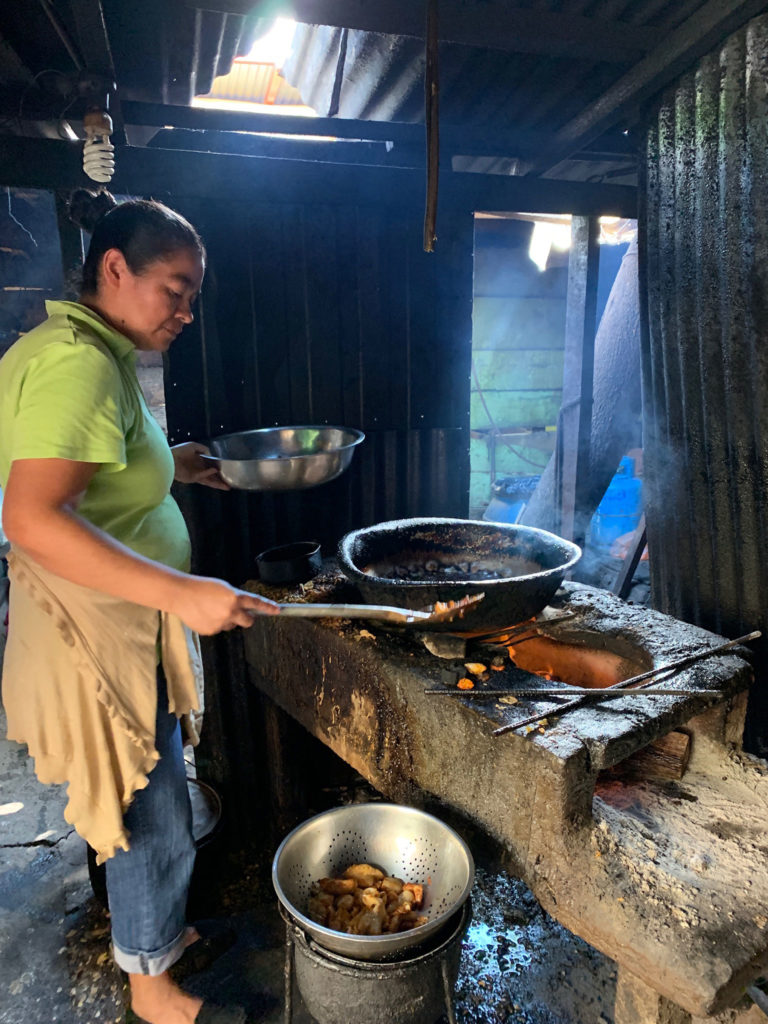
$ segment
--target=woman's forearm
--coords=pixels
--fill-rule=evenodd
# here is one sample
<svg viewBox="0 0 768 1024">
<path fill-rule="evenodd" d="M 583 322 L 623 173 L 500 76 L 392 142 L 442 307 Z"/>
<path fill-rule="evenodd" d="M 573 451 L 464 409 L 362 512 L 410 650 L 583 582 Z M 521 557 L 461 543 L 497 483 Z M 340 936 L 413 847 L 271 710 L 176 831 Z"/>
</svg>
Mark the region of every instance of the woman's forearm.
<svg viewBox="0 0 768 1024">
<path fill-rule="evenodd" d="M 21 522 L 6 524 L 6 531 L 11 544 L 20 548 L 47 570 L 70 581 L 135 603 L 165 611 L 173 611 L 187 575 L 139 555 L 89 523 L 75 512 L 66 508 L 52 509 L 36 509 L 36 515 Z"/>
<path fill-rule="evenodd" d="M 99 466 L 93 464 L 56 459 L 29 459 L 13 461 L 4 497 L 3 524 L 8 540 L 51 572 L 70 581 L 128 601 L 175 614 L 193 630 L 205 634 L 252 624 L 254 614 L 277 614 L 280 610 L 275 603 L 240 590 L 221 580 L 198 577 L 177 571 L 139 555 L 78 515 L 75 508 Z"/>
</svg>

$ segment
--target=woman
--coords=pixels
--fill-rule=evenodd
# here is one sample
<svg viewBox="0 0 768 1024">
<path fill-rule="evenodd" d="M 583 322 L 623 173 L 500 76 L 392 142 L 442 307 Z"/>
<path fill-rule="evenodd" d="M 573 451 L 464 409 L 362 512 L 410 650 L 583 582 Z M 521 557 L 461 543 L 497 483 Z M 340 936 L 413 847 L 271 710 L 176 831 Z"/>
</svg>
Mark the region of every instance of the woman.
<svg viewBox="0 0 768 1024">
<path fill-rule="evenodd" d="M 0 483 L 4 490 L 3 526 L 12 547 L 10 626 L 2 678 L 10 738 L 27 744 L 41 782 L 69 783 L 66 817 L 105 861 L 115 962 L 129 974 L 133 1011 L 150 1024 L 184 1024 L 245 1020 L 242 1012 L 215 1009 L 184 993 L 168 976 L 168 969 L 199 936 L 185 925 L 184 911 L 194 851 L 179 722 L 183 718 L 188 738 L 195 742 L 194 715 L 200 708 L 200 663 L 197 636 L 251 624 L 255 613 L 275 613 L 276 606 L 219 580 L 189 575 L 189 539 L 181 513 L 170 494 L 171 480 L 227 487 L 199 456 L 205 447 L 191 442 L 171 448 L 145 405 L 136 377 L 135 351 L 165 352 L 193 317 L 192 307 L 204 277 L 205 249 L 192 225 L 159 202 L 129 201 L 118 205 L 108 193 L 74 195 L 70 216 L 93 235 L 84 267 L 81 301 L 47 303 L 48 320 L 15 343 L 0 362 Z"/>
</svg>

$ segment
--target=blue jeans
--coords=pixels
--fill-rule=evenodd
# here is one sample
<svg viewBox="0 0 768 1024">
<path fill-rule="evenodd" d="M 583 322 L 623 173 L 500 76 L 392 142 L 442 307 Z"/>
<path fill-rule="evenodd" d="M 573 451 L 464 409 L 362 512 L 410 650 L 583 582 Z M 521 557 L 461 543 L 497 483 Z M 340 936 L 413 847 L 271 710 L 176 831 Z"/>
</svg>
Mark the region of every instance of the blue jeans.
<svg viewBox="0 0 768 1024">
<path fill-rule="evenodd" d="M 106 879 L 111 920 L 114 960 L 127 973 L 157 975 L 168 969 L 181 955 L 185 947 L 186 901 L 196 850 L 192 829 L 192 814 L 188 790 L 179 722 L 168 710 L 166 685 L 162 670 L 158 668 L 158 701 L 156 727 L 156 746 L 160 759 L 150 773 L 148 786 L 138 791 L 123 818 L 129 834 L 130 850 L 121 851 L 106 861 Z"/>
</svg>

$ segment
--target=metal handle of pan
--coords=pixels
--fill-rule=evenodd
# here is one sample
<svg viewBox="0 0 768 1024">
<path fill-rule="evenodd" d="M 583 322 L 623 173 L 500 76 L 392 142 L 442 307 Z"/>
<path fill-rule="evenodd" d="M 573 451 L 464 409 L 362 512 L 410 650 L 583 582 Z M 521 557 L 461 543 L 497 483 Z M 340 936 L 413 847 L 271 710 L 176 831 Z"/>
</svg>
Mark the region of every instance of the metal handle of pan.
<svg viewBox="0 0 768 1024">
<path fill-rule="evenodd" d="M 305 618 L 365 619 L 405 624 L 431 620 L 432 612 L 410 610 L 386 606 L 346 604 L 304 604 L 279 604 L 279 613 L 280 617 Z"/>
</svg>

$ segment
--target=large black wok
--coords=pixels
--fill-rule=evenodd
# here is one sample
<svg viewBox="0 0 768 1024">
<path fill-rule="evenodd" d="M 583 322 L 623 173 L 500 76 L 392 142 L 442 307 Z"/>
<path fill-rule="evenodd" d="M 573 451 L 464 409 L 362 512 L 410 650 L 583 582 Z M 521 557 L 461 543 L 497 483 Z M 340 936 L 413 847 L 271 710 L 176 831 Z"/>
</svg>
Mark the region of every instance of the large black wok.
<svg viewBox="0 0 768 1024">
<path fill-rule="evenodd" d="M 367 602 L 423 609 L 438 602 L 453 601 L 482 592 L 486 597 L 459 622 L 434 624 L 430 628 L 443 631 L 490 631 L 510 626 L 537 615 L 550 601 L 564 577 L 582 556 L 580 547 L 543 530 L 525 526 L 442 518 L 426 518 L 390 521 L 346 534 L 339 546 L 340 569 L 355 584 Z M 462 576 L 502 573 L 501 578 L 447 579 L 444 570 L 459 572 L 458 567 L 470 568 Z M 412 579 L 416 567 L 430 563 L 436 578 Z M 402 578 L 388 578 L 400 571 Z"/>
</svg>

